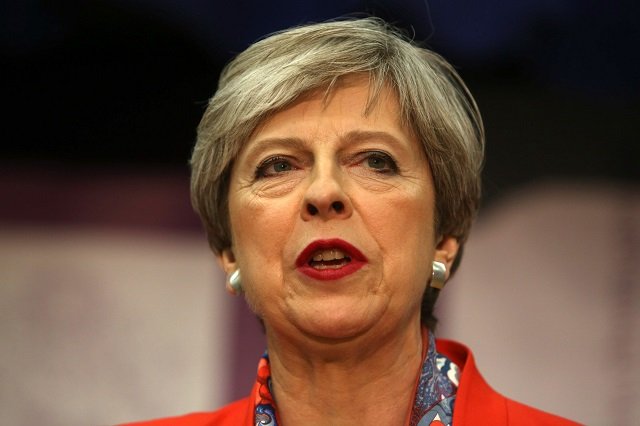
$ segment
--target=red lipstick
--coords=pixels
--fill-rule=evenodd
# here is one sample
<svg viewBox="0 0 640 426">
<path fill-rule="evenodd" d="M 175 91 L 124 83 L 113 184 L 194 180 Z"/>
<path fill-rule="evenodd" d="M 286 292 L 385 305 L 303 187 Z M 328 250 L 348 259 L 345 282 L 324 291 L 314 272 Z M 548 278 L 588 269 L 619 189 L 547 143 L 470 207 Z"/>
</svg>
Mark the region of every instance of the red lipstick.
<svg viewBox="0 0 640 426">
<path fill-rule="evenodd" d="M 369 261 L 357 248 L 345 241 L 340 239 L 326 239 L 324 240 L 317 240 L 309 244 L 299 255 L 296 260 L 296 266 L 299 271 L 313 279 L 322 280 L 337 280 L 355 272 L 364 266 Z M 326 250 L 336 250 L 345 255 L 336 260 L 322 261 L 314 261 L 314 256 Z"/>
</svg>

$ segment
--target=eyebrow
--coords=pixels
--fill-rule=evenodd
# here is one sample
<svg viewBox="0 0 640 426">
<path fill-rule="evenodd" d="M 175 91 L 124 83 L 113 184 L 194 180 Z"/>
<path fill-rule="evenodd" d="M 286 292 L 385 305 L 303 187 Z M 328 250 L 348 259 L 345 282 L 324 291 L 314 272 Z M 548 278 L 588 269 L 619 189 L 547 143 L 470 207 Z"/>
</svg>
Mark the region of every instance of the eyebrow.
<svg viewBox="0 0 640 426">
<path fill-rule="evenodd" d="M 285 147 L 303 150 L 306 144 L 304 139 L 297 137 L 269 137 L 271 138 L 260 139 L 256 140 L 253 148 L 249 150 L 248 155 L 253 156 L 258 155 L 263 151 L 270 148 Z M 348 143 L 354 143 L 363 142 L 374 139 L 382 140 L 401 149 L 404 145 L 401 141 L 391 134 L 383 131 L 361 130 L 356 129 L 348 132 L 339 138 Z"/>
<path fill-rule="evenodd" d="M 271 137 L 269 138 L 259 139 L 254 142 L 251 147 L 247 149 L 246 156 L 247 159 L 254 159 L 259 156 L 265 151 L 269 149 L 281 147 L 300 149 L 304 148 L 304 140 L 296 137 Z"/>
<path fill-rule="evenodd" d="M 382 140 L 398 147 L 402 147 L 404 145 L 401 141 L 391 134 L 383 131 L 352 130 L 342 137 L 343 139 L 349 142 L 360 142 L 369 140 L 373 139 L 377 139 Z"/>
<path fill-rule="evenodd" d="M 300 138 L 296 137 L 270 137 L 272 138 L 258 139 L 255 143 L 255 147 L 252 151 L 264 149 L 265 148 L 283 146 L 287 147 L 300 148 L 304 147 L 304 140 Z"/>
</svg>

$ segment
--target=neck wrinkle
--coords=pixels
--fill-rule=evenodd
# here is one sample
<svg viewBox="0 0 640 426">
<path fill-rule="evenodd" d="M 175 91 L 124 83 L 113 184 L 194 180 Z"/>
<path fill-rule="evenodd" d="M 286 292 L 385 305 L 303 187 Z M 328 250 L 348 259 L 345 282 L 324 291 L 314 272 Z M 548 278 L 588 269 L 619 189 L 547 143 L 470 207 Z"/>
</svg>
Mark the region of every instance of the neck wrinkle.
<svg viewBox="0 0 640 426">
<path fill-rule="evenodd" d="M 377 338 L 376 342 L 386 342 L 375 346 L 360 338 L 352 342 L 342 342 L 329 346 L 324 352 L 334 355 L 313 357 L 308 354 L 323 353 L 314 351 L 305 352 L 294 345 L 278 346 L 278 339 L 268 338 L 273 395 L 279 414 L 285 424 L 310 424 L 309 419 L 317 419 L 320 423 L 330 417 L 332 425 L 345 424 L 368 424 L 365 420 L 382 425 L 381 419 L 387 418 L 390 425 L 397 426 L 399 418 L 410 418 L 414 399 L 414 394 L 425 353 L 425 345 L 422 340 L 428 337 L 418 321 L 416 327 L 406 327 L 404 332 L 391 334 L 386 340 Z"/>
</svg>

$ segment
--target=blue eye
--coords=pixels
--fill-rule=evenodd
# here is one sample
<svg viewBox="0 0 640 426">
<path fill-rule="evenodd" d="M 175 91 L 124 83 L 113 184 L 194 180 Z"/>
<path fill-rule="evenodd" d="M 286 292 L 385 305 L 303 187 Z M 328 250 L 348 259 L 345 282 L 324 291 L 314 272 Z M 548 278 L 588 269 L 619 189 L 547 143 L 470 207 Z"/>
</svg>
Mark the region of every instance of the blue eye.
<svg viewBox="0 0 640 426">
<path fill-rule="evenodd" d="M 256 169 L 256 173 L 255 174 L 256 178 L 260 178 L 269 177 L 286 172 L 293 170 L 294 168 L 286 158 L 282 157 L 271 157 L 262 162 Z"/>
<path fill-rule="evenodd" d="M 385 174 L 391 174 L 396 173 L 398 169 L 396 164 L 389 154 L 381 152 L 370 152 L 362 163 L 366 162 L 366 166 L 374 170 L 375 172 Z"/>
<path fill-rule="evenodd" d="M 271 164 L 270 166 L 274 172 L 278 173 L 279 172 L 283 172 L 288 171 L 292 169 L 291 165 L 284 161 L 279 161 Z"/>
</svg>

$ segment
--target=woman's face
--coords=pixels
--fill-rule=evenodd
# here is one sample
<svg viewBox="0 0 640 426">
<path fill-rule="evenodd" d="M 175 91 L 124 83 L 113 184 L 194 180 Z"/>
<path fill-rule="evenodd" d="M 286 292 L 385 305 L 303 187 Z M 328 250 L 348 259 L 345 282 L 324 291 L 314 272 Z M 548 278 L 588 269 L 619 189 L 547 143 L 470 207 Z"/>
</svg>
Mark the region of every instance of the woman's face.
<svg viewBox="0 0 640 426">
<path fill-rule="evenodd" d="M 229 205 L 233 246 L 222 254 L 222 262 L 227 273 L 239 267 L 246 299 L 256 314 L 264 320 L 267 332 L 335 339 L 343 339 L 373 332 L 385 333 L 412 323 L 418 325 L 421 299 L 431 273 L 431 263 L 434 259 L 449 263 L 455 253 L 449 253 L 444 248 L 458 247 L 436 241 L 434 233 L 434 188 L 428 162 L 420 145 L 410 130 L 401 125 L 397 97 L 386 88 L 369 114 L 364 115 L 368 94 L 367 79 L 350 79 L 338 86 L 327 101 L 323 101 L 324 92 L 310 95 L 264 121 L 251 136 L 234 163 L 229 194 Z"/>
</svg>

